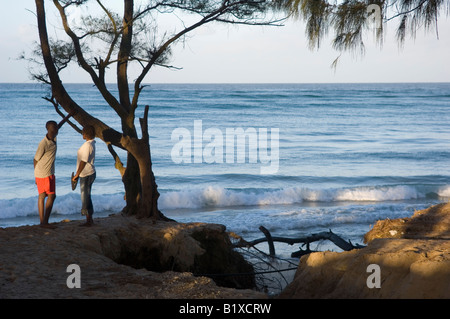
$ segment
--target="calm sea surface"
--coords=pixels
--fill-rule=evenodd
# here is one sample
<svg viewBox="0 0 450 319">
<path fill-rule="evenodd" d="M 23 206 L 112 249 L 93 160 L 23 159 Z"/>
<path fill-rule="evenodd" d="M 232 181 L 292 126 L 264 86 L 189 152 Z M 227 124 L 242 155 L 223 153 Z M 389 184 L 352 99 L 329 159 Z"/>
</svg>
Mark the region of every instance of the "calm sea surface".
<svg viewBox="0 0 450 319">
<path fill-rule="evenodd" d="M 354 243 L 362 243 L 362 237 L 378 219 L 406 217 L 433 204 L 448 201 L 450 197 L 450 83 L 409 84 L 151 84 L 141 94 L 138 116 L 142 116 L 144 104 L 150 104 L 149 125 L 154 171 L 161 196 L 159 205 L 164 214 L 181 222 L 201 221 L 221 224 L 249 240 L 261 237 L 258 227 L 262 224 L 276 236 L 297 237 L 329 229 Z M 0 228 L 38 223 L 37 196 L 33 172 L 33 158 L 38 144 L 45 134 L 45 122 L 50 119 L 60 120 L 53 107 L 41 97 L 47 94 L 45 87 L 33 84 L 0 84 L 0 133 L 2 137 L 0 151 Z M 68 125 L 64 125 L 59 134 L 56 165 L 57 195 L 52 220 L 81 219 L 79 189 L 71 191 L 70 176 L 76 165 L 76 152 L 84 140 Z M 104 143 L 98 139 L 96 160 L 97 178 L 93 187 L 94 205 L 97 217 L 119 212 L 124 206 L 121 178 Z M 120 129 L 120 123 L 114 112 L 105 103 L 92 85 L 72 84 L 67 89 L 81 106 L 114 128 Z M 235 134 L 235 143 L 227 148 L 228 133 L 240 131 L 247 133 L 247 140 Z M 118 151 L 125 163 L 125 153 Z"/>
</svg>

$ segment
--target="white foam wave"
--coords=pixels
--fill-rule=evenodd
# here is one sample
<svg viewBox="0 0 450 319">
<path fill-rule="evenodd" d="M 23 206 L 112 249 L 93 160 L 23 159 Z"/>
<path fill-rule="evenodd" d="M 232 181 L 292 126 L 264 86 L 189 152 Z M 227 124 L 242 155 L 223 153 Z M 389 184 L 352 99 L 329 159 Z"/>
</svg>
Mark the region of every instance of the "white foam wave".
<svg viewBox="0 0 450 319">
<path fill-rule="evenodd" d="M 439 189 L 437 193 L 439 197 L 449 198 L 450 196 L 450 186 L 446 185 L 448 186 L 444 186 Z"/>
<path fill-rule="evenodd" d="M 37 200 L 37 196 L 35 197 L 24 198 L 5 200 L 0 200 L 0 219 L 31 216 L 38 215 Z M 79 194 L 69 194 L 65 195 L 57 196 L 53 207 L 52 214 L 67 215 L 76 214 L 80 214 L 81 210 L 81 200 Z M 98 212 L 119 212 L 126 205 L 123 199 L 123 195 L 117 194 L 112 195 L 93 195 L 94 209 Z"/>
<path fill-rule="evenodd" d="M 345 201 L 356 202 L 371 201 L 375 202 L 408 200 L 426 198 L 431 189 L 417 186 L 399 185 L 397 186 L 375 186 L 329 189 L 313 189 L 301 187 L 292 187 L 280 189 L 228 189 L 217 186 L 210 186 L 202 188 L 194 188 L 183 190 L 160 190 L 159 206 L 160 210 L 185 209 L 220 208 L 240 206 L 255 206 L 288 205 L 306 202 L 341 202 Z M 0 200 L 0 218 L 11 218 L 37 215 L 37 196 L 35 197 Z M 94 207 L 97 212 L 120 212 L 125 205 L 123 194 L 106 194 L 104 195 L 93 195 Z M 54 204 L 53 213 L 62 215 L 79 214 L 81 209 L 79 194 L 70 193 L 65 195 L 58 196 Z M 434 193 L 441 197 L 450 197 L 450 185 L 446 186 L 434 187 Z"/>
<path fill-rule="evenodd" d="M 261 190 L 256 191 L 240 190 L 231 190 L 216 186 L 210 186 L 205 188 L 162 192 L 159 202 L 160 207 L 166 209 L 191 208 L 214 207 L 247 206 L 280 205 L 285 205 L 308 202 L 371 201 L 377 202 L 403 200 L 426 198 L 426 192 L 420 191 L 415 186 L 408 186 L 400 185 L 398 186 L 358 187 L 348 188 L 316 190 L 307 188 L 297 187 L 286 188 L 277 190 Z M 450 187 L 447 190 L 450 195 Z"/>
</svg>

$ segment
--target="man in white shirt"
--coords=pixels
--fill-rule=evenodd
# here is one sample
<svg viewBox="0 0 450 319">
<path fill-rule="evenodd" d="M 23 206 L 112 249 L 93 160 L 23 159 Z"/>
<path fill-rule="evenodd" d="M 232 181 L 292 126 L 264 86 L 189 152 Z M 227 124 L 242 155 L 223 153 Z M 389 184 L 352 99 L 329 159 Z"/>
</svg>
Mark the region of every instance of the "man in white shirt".
<svg viewBox="0 0 450 319">
<path fill-rule="evenodd" d="M 85 126 L 82 132 L 83 137 L 86 141 L 79 149 L 77 153 L 77 168 L 76 173 L 73 178 L 73 182 L 79 178 L 81 196 L 82 206 L 81 213 L 86 216 L 86 223 L 82 224 L 82 226 L 90 226 L 93 224 L 93 220 L 92 216 L 94 212 L 91 196 L 92 185 L 96 177 L 96 172 L 94 163 L 95 161 L 95 129 L 91 126 Z"/>
</svg>

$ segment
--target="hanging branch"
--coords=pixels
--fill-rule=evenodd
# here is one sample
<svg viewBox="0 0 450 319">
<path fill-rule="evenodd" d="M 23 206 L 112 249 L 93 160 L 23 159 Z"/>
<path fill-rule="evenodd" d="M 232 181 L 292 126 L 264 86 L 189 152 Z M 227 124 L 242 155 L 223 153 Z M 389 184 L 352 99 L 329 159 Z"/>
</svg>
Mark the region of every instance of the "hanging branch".
<svg viewBox="0 0 450 319">
<path fill-rule="evenodd" d="M 107 143 L 107 147 L 109 151 L 113 157 L 115 162 L 115 167 L 120 173 L 123 178 L 124 172 L 125 174 L 126 167 L 123 166 L 123 164 L 115 150 L 114 150 L 112 145 L 111 143 Z"/>
</svg>

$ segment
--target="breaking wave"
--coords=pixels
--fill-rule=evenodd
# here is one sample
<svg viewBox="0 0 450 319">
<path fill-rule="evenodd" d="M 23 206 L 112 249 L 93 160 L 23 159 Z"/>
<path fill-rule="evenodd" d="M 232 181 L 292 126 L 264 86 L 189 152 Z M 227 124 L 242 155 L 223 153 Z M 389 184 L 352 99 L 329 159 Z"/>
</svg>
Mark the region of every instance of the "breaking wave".
<svg viewBox="0 0 450 319">
<path fill-rule="evenodd" d="M 278 189 L 229 189 L 217 186 L 209 186 L 201 188 L 194 188 L 183 190 L 160 190 L 159 207 L 162 210 L 184 209 L 221 208 L 247 206 L 289 205 L 310 202 L 376 202 L 412 200 L 430 198 L 434 199 L 441 198 L 450 198 L 450 185 L 438 186 L 426 186 L 397 185 L 393 186 L 365 186 L 331 189 L 313 189 L 301 187 L 293 187 Z M 10 218 L 31 216 L 37 214 L 37 197 L 0 200 L 0 218 Z M 103 195 L 93 195 L 94 207 L 96 212 L 106 212 L 115 213 L 120 212 L 125 205 L 123 194 L 105 194 Z M 78 194 L 59 195 L 54 203 L 53 214 L 66 215 L 79 214 L 81 207 L 81 202 Z"/>
<path fill-rule="evenodd" d="M 341 202 L 345 201 L 356 202 L 370 201 L 377 202 L 422 199 L 427 198 L 450 197 L 450 186 L 419 186 L 397 185 L 395 186 L 363 186 L 351 188 L 327 189 L 312 189 L 300 187 L 294 187 L 279 189 L 228 189 L 216 186 L 209 186 L 205 188 L 162 192 L 159 202 L 160 207 L 164 209 L 192 208 L 196 209 L 208 207 L 256 206 L 273 205 L 286 205 L 307 202 Z"/>
</svg>

